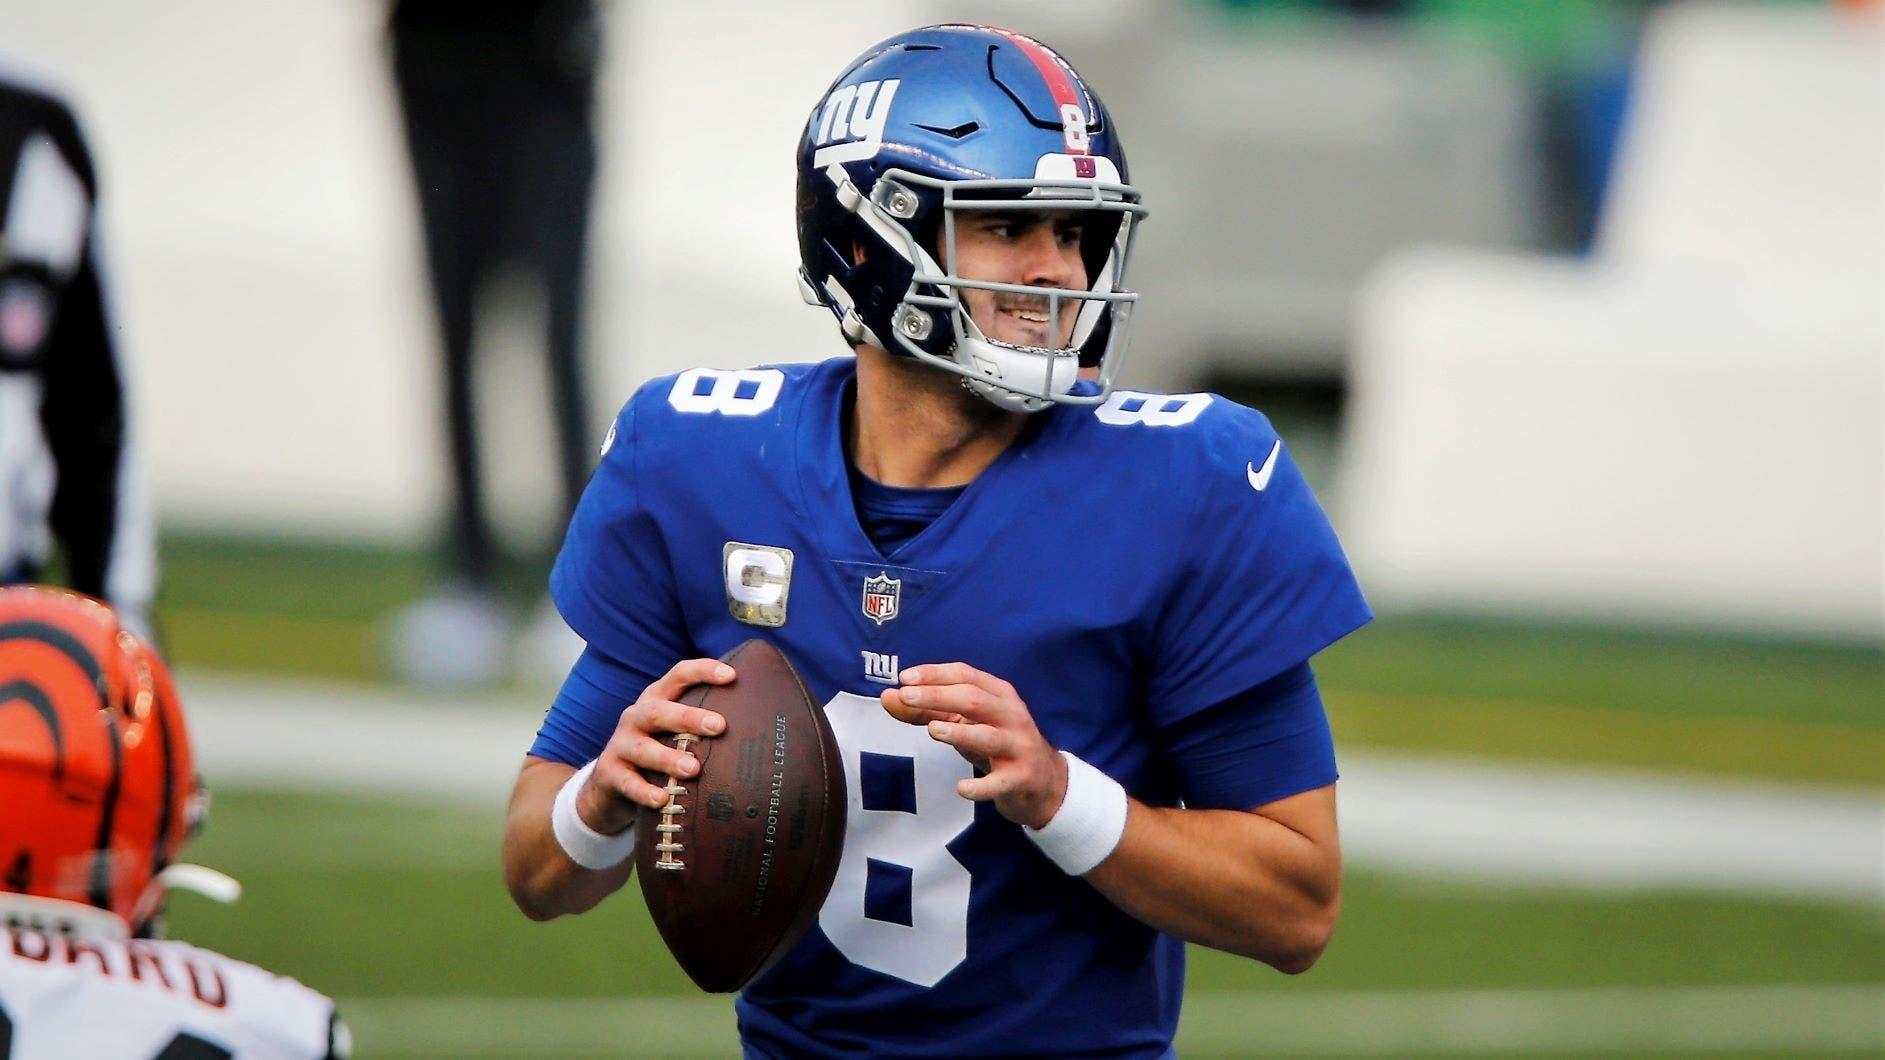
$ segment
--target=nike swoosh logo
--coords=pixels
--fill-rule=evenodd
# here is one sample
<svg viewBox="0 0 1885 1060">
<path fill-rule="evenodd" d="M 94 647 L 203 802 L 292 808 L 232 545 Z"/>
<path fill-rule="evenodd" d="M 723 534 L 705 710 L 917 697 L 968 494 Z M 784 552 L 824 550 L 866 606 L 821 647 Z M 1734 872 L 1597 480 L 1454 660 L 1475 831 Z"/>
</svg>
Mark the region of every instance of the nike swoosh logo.
<svg viewBox="0 0 1885 1060">
<path fill-rule="evenodd" d="M 1260 470 L 1252 463 L 1247 463 L 1247 479 L 1254 490 L 1258 492 L 1264 491 L 1271 479 L 1282 444 L 1280 438 L 1273 446 Z"/>
</svg>

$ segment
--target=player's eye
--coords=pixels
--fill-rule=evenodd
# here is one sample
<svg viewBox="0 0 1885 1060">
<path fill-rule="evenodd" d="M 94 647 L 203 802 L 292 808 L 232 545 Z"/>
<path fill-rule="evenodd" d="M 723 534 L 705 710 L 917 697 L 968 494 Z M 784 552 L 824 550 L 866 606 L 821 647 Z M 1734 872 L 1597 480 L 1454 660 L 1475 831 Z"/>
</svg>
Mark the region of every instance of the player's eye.
<svg viewBox="0 0 1885 1060">
<path fill-rule="evenodd" d="M 975 227 L 992 238 L 1003 240 L 1011 240 L 1025 236 L 1035 219 L 1003 214 L 988 214 L 977 219 Z"/>
</svg>

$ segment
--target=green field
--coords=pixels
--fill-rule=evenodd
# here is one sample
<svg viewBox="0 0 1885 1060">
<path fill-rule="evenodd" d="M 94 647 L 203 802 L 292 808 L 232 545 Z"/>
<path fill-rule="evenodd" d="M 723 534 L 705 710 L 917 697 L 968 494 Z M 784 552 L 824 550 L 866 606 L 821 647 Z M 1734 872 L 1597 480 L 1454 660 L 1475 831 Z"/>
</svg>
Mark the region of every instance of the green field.
<svg viewBox="0 0 1885 1060">
<path fill-rule="evenodd" d="M 1880 1055 L 1885 1048 L 1885 916 L 1878 905 L 1667 891 L 1620 891 L 1424 879 L 1351 869 L 1337 941 L 1312 973 L 1295 979 L 1222 954 L 1195 951 L 1180 1046 L 1184 1055 L 1736 1055 Z M 218 789 L 209 829 L 190 856 L 242 878 L 249 892 L 234 910 L 184 894 L 175 900 L 173 934 L 285 972 L 344 1000 L 364 1057 L 725 1056 L 736 1050 L 728 1001 L 698 994 L 672 963 L 632 894 L 580 919 L 531 925 L 511 908 L 496 867 L 500 809 L 309 793 Z M 1391 616 L 1325 653 L 1317 664 L 1341 748 L 1836 786 L 1885 792 L 1885 673 L 1876 647 L 1437 616 Z M 166 579 L 159 617 L 178 667 L 383 681 L 377 641 L 385 615 L 424 592 L 429 564 L 409 551 L 186 536 L 165 541 Z M 522 612 L 540 600 L 541 566 L 515 562 L 508 577 Z"/>
<path fill-rule="evenodd" d="M 173 934 L 259 963 L 350 1000 L 364 1055 L 454 1055 L 457 1030 L 413 1016 L 414 998 L 432 1015 L 443 998 L 467 998 L 470 1011 L 513 1012 L 490 999 L 544 999 L 550 1012 L 581 1024 L 581 1012 L 633 1014 L 622 999 L 680 999 L 726 1027 L 726 1001 L 701 997 L 668 958 L 637 900 L 614 900 L 588 915 L 546 924 L 529 923 L 508 903 L 497 868 L 498 813 L 494 809 L 404 805 L 353 796 L 218 791 L 210 827 L 191 856 L 242 878 L 248 893 L 234 909 L 182 894 L 173 908 Z M 1287 978 L 1251 962 L 1206 951 L 1194 951 L 1190 988 L 1207 1035 L 1220 1023 L 1242 1026 L 1234 1000 L 1301 997 L 1304 1006 L 1367 995 L 1414 1000 L 1433 992 L 1563 990 L 1861 985 L 1885 983 L 1885 925 L 1876 908 L 1657 892 L 1627 895 L 1412 880 L 1353 871 L 1346 882 L 1342 927 L 1326 958 L 1307 976 Z M 586 1055 L 555 1046 L 569 1028 L 545 1027 L 538 1056 Z M 397 1035 L 409 1036 L 412 1052 L 401 1053 Z M 1189 1051 L 1213 1051 L 1200 1039 Z"/>
<path fill-rule="evenodd" d="M 1340 746 L 1469 754 L 1481 758 L 1562 762 L 1885 788 L 1885 661 L 1876 647 L 1425 616 L 1386 617 L 1320 655 L 1316 663 Z M 386 548 L 272 542 L 196 535 L 165 539 L 166 573 L 159 617 L 175 665 L 367 680 L 385 678 L 378 642 L 386 615 L 424 593 L 431 567 L 419 553 Z M 542 597 L 542 565 L 513 560 L 505 577 L 523 612 Z"/>
</svg>

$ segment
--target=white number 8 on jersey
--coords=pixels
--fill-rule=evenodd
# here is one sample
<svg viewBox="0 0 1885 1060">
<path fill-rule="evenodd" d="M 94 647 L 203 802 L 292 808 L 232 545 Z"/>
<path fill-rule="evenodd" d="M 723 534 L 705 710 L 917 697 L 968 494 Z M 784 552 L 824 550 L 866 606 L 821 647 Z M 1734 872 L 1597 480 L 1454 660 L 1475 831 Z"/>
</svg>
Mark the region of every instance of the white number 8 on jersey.
<svg viewBox="0 0 1885 1060">
<path fill-rule="evenodd" d="M 668 396 L 668 402 L 677 412 L 703 414 L 716 413 L 731 416 L 755 416 L 771 408 L 777 400 L 784 381 L 784 374 L 776 369 L 721 370 L 708 368 L 694 368 L 679 374 Z M 710 384 L 705 393 L 700 392 L 702 382 Z"/>
<path fill-rule="evenodd" d="M 956 783 L 971 776 L 971 767 L 954 749 L 930 739 L 926 727 L 904 724 L 887 715 L 878 699 L 841 691 L 825 707 L 840 749 L 847 782 L 848 824 L 840 865 L 818 921 L 826 936 L 851 962 L 924 986 L 932 986 L 966 958 L 970 873 L 944 846 L 974 822 L 974 804 L 956 795 Z M 866 808 L 863 804 L 862 761 L 865 753 L 909 761 L 914 777 L 914 810 Z M 909 872 L 909 924 L 867 916 L 867 891 L 873 862 L 894 872 Z"/>
<path fill-rule="evenodd" d="M 1095 409 L 1095 415 L 1103 423 L 1112 426 L 1176 427 L 1191 423 L 1211 404 L 1212 395 L 1204 393 L 1167 395 L 1151 394 L 1127 390 L 1113 390 L 1105 402 Z"/>
</svg>

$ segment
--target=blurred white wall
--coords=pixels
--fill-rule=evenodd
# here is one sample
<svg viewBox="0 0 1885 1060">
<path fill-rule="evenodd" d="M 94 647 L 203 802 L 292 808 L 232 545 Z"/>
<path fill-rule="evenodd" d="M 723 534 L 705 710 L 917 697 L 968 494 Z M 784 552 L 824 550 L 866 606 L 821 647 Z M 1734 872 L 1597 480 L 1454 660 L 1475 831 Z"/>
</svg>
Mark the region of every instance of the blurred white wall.
<svg viewBox="0 0 1885 1060">
<path fill-rule="evenodd" d="M 1757 629 L 1878 636 L 1885 625 L 1885 183 L 1885 16 L 1830 8 L 1701 4 L 1665 9 L 1652 24 L 1598 252 L 1586 263 L 1437 249 L 1404 254 L 1377 272 L 1358 316 L 1344 490 L 1345 539 L 1374 594 L 1392 604 L 1561 612 Z"/>
<path fill-rule="evenodd" d="M 1341 378 L 1352 303 L 1368 270 L 1385 254 L 1419 241 L 1507 249 L 1535 246 L 1542 236 L 1538 105 L 1530 81 L 1488 42 L 1474 35 L 1441 31 L 1423 20 L 1361 20 L 1305 9 L 1286 12 L 1180 0 L 974 0 L 946 5 L 952 17 L 1012 23 L 1060 48 L 1098 90 L 1122 128 L 1131 174 L 1151 211 L 1132 264 L 1132 285 L 1144 295 L 1134 315 L 1134 340 L 1123 383 L 1163 390 L 1197 389 L 1209 374 L 1332 381 Z"/>
<path fill-rule="evenodd" d="M 823 358 L 840 349 L 829 317 L 796 300 L 791 155 L 804 114 L 845 60 L 900 28 L 948 19 L 1002 21 L 1041 35 L 1071 56 L 1118 112 L 1152 210 L 1134 280 L 1146 295 L 1125 380 L 1134 385 L 1184 389 L 1223 355 L 1272 371 L 1337 372 L 1343 315 L 1364 267 L 1383 251 L 1415 237 L 1504 246 L 1524 242 L 1532 185 L 1522 84 L 1482 54 L 1325 18 L 1278 37 L 1212 21 L 1209 7 L 1170 0 L 827 0 L 607 3 L 599 172 L 587 327 L 597 427 L 639 380 L 686 366 Z M 370 0 L 0 2 L 1 49 L 57 74 L 80 106 L 101 159 L 124 333 L 135 364 L 140 431 L 165 522 L 404 540 L 425 536 L 442 504 L 444 477 L 431 311 L 425 296 L 416 214 L 380 33 L 386 6 Z M 513 538 L 542 537 L 557 521 L 547 416 L 529 292 L 514 291 L 480 339 L 494 513 Z"/>
<path fill-rule="evenodd" d="M 602 388 L 622 398 L 641 379 L 698 365 L 741 366 L 764 362 L 821 360 L 845 350 L 829 312 L 804 305 L 797 292 L 798 252 L 794 216 L 795 152 L 806 115 L 847 62 L 875 41 L 934 19 L 928 5 L 910 0 L 779 4 L 746 0 L 706 4 L 626 3 L 611 8 L 606 126 L 610 134 L 596 238 L 600 258 L 592 286 L 594 350 L 609 379 Z"/>
<path fill-rule="evenodd" d="M 398 539 L 429 534 L 444 488 L 431 310 L 426 295 L 414 200 L 382 44 L 383 4 L 327 0 L 44 3 L 0 0 L 0 47 L 14 64 L 49 75 L 78 105 L 100 163 L 115 297 L 134 377 L 137 423 L 161 517 L 170 523 Z M 793 279 L 792 153 L 805 112 L 843 63 L 876 39 L 930 19 L 926 6 L 907 0 L 817 0 L 788 6 L 744 0 L 738 3 L 609 5 L 600 115 L 603 161 L 597 187 L 588 330 L 597 430 L 639 380 L 691 364 L 820 359 L 839 349 L 829 318 L 799 303 Z M 554 508 L 546 403 L 534 365 L 515 355 L 491 358 L 481 369 L 496 398 L 492 469 L 499 519 L 542 533 Z M 482 343 L 508 355 L 534 341 L 527 316 L 498 326 Z"/>
<path fill-rule="evenodd" d="M 124 343 L 131 365 L 137 430 L 162 514 L 194 521 L 386 534 L 413 531 L 423 517 L 416 501 L 437 492 L 435 443 L 412 411 L 432 397 L 420 354 L 429 340 L 408 190 L 380 57 L 376 8 L 362 3 L 243 4 L 234 0 L 52 4 L 7 0 L 3 48 L 63 85 L 82 115 L 100 166 L 107 253 Z"/>
</svg>

